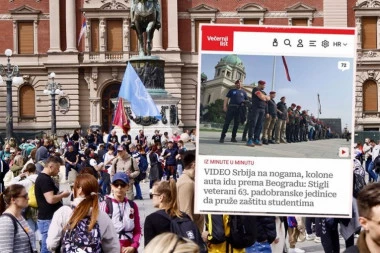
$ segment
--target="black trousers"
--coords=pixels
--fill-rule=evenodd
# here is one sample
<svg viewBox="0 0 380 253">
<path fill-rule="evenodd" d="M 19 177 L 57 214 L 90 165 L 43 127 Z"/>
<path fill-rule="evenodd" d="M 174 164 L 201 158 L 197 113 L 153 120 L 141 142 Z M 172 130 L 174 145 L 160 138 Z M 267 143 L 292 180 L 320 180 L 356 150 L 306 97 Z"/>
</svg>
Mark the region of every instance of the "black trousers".
<svg viewBox="0 0 380 253">
<path fill-rule="evenodd" d="M 223 129 L 221 135 L 221 139 L 224 139 L 228 130 L 230 124 L 232 120 L 234 121 L 233 124 L 232 134 L 232 138 L 236 138 L 236 134 L 238 129 L 239 123 L 239 115 L 240 113 L 239 106 L 228 106 L 228 107 L 224 124 Z"/>
<path fill-rule="evenodd" d="M 325 252 L 326 253 L 339 253 L 340 251 L 339 235 L 338 228 L 338 222 L 336 222 L 336 220 L 332 221 L 331 219 L 322 218 L 320 219 L 321 223 L 321 230 L 322 228 L 321 239 L 322 245 Z"/>
<path fill-rule="evenodd" d="M 286 136 L 287 142 L 292 142 L 294 141 L 293 136 L 294 138 L 293 134 L 294 136 L 294 125 L 293 123 L 289 123 L 288 125 L 287 123 L 286 130 Z"/>
</svg>

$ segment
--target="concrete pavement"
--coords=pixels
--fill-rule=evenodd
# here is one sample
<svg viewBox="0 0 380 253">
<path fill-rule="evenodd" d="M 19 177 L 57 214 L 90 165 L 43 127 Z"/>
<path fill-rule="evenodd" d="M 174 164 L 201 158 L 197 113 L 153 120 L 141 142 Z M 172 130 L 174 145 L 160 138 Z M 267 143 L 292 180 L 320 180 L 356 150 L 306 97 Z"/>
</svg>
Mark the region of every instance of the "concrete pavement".
<svg viewBox="0 0 380 253">
<path fill-rule="evenodd" d="M 241 134 L 238 134 L 237 141 L 236 143 L 231 142 L 231 135 L 229 132 L 223 144 L 219 143 L 220 132 L 204 131 L 200 131 L 199 138 L 199 152 L 203 155 L 237 155 L 242 156 L 265 157 L 281 157 L 304 158 L 330 158 L 345 159 L 343 158 L 339 158 L 339 148 L 344 147 L 350 150 L 350 142 L 348 142 L 344 139 L 329 139 L 304 142 L 299 142 L 287 144 L 272 144 L 252 147 L 246 146 L 246 142 L 241 142 Z"/>
</svg>

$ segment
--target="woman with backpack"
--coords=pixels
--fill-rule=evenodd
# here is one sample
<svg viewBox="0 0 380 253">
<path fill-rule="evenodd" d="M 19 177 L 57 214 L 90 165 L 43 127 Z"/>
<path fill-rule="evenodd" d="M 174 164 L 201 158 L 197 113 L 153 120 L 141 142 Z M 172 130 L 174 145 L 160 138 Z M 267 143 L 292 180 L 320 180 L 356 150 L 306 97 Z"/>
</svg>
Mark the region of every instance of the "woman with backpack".
<svg viewBox="0 0 380 253">
<path fill-rule="evenodd" d="M 144 240 L 145 246 L 157 235 L 167 232 L 171 232 L 176 234 L 179 236 L 190 239 L 200 246 L 200 252 L 207 252 L 207 246 L 203 241 L 199 230 L 197 226 L 186 213 L 180 211 L 178 207 L 176 181 L 172 178 L 168 181 L 161 181 L 154 184 L 152 191 L 154 207 L 158 208 L 159 210 L 147 216 L 144 225 Z M 186 234 L 182 232 L 186 230 Z"/>
<path fill-rule="evenodd" d="M 0 251 L 3 253 L 14 253 L 37 252 L 35 247 L 33 247 L 31 242 L 36 240 L 33 230 L 29 228 L 27 221 L 22 217 L 22 210 L 28 206 L 28 194 L 24 186 L 17 184 L 9 186 L 0 196 L 0 217 Z"/>
<path fill-rule="evenodd" d="M 26 167 L 22 174 L 12 179 L 11 184 L 18 184 L 24 186 L 28 195 L 28 207 L 23 211 L 23 215 L 27 221 L 30 228 L 34 231 L 37 241 L 40 240 L 40 234 L 38 230 L 37 223 L 37 215 L 38 211 L 37 206 L 37 202 L 34 190 L 35 182 L 37 178 L 36 167 L 34 163 L 29 163 Z M 36 246 L 36 241 L 32 241 L 33 248 L 37 247 Z"/>
<path fill-rule="evenodd" d="M 86 174 L 79 174 L 76 179 L 74 185 L 74 199 L 70 206 L 63 206 L 55 212 L 50 225 L 46 242 L 48 248 L 52 253 L 60 247 L 63 252 L 91 252 L 98 253 L 103 252 L 116 253 L 120 253 L 120 247 L 117 239 L 117 235 L 111 220 L 105 212 L 99 210 L 98 203 L 98 183 L 93 175 L 85 173 Z"/>
</svg>

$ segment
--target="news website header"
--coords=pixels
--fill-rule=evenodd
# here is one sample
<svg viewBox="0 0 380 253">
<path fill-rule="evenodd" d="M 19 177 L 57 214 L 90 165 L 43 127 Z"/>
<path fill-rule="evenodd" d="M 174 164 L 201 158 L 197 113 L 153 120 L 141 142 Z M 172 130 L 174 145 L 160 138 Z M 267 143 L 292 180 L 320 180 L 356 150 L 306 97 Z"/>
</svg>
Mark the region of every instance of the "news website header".
<svg viewBox="0 0 380 253">
<path fill-rule="evenodd" d="M 223 52 L 227 52 L 239 54 L 273 55 L 296 56 L 336 57 L 344 57 L 351 58 L 355 57 L 355 30 L 350 28 L 346 29 L 337 29 L 294 27 L 283 27 L 285 28 L 262 26 L 230 26 L 204 25 L 201 27 L 202 35 L 201 48 L 204 53 Z"/>
</svg>

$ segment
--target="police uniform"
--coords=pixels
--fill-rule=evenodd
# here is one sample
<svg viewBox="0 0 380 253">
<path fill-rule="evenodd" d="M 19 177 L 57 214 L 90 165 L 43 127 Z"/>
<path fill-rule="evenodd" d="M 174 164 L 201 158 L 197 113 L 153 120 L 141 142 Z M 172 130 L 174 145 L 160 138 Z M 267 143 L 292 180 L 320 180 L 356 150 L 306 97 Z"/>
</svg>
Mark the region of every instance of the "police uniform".
<svg viewBox="0 0 380 253">
<path fill-rule="evenodd" d="M 226 97 L 229 98 L 229 102 L 226 114 L 226 116 L 223 128 L 219 142 L 223 143 L 231 121 L 234 120 L 234 123 L 232 133 L 232 137 L 231 141 L 236 142 L 236 135 L 238 128 L 239 124 L 240 112 L 240 108 L 241 106 L 245 106 L 244 101 L 247 100 L 247 95 L 245 91 L 241 89 L 232 89 L 227 93 Z"/>
<path fill-rule="evenodd" d="M 251 146 L 253 144 L 252 143 L 256 145 L 261 145 L 260 139 L 260 135 L 262 130 L 263 124 L 267 110 L 267 102 L 260 99 L 258 95 L 260 93 L 261 93 L 266 96 L 266 93 L 262 90 L 257 87 L 252 90 L 252 109 L 251 113 L 249 117 L 250 123 L 248 134 L 248 140 L 247 145 Z M 259 83 L 262 82 L 264 85 L 265 83 L 264 81 L 259 81 Z"/>
</svg>

